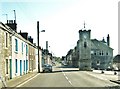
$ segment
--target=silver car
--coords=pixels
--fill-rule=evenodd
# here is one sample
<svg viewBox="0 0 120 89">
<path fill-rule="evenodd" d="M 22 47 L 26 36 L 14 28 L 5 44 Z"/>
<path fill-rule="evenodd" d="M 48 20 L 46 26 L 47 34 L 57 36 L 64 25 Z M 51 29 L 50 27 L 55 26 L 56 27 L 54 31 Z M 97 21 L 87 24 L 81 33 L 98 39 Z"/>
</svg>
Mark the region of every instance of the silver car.
<svg viewBox="0 0 120 89">
<path fill-rule="evenodd" d="M 44 64 L 43 69 L 42 67 L 43 72 L 52 72 L 52 65 L 48 64 Z"/>
</svg>

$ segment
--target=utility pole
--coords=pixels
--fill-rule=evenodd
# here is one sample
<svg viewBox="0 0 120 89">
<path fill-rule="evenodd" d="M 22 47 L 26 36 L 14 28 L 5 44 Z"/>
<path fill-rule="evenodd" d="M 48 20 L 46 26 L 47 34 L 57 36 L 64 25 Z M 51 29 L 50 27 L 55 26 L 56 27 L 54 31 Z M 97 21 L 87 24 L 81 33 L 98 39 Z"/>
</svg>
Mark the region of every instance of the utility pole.
<svg viewBox="0 0 120 89">
<path fill-rule="evenodd" d="M 48 41 L 46 41 L 46 58 L 47 64 L 49 64 L 48 57 Z"/>
<path fill-rule="evenodd" d="M 37 35 L 38 47 L 38 73 L 40 73 L 40 62 L 39 49 L 39 21 L 37 21 Z"/>
</svg>

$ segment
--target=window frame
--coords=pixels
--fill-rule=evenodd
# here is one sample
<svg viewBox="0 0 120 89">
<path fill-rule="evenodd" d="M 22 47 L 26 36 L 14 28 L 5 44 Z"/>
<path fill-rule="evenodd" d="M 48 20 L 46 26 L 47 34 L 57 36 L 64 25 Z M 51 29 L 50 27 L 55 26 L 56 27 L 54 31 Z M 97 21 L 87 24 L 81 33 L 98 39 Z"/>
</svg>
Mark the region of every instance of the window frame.
<svg viewBox="0 0 120 89">
<path fill-rule="evenodd" d="M 18 52 L 18 39 L 15 39 L 15 52 Z"/>
</svg>

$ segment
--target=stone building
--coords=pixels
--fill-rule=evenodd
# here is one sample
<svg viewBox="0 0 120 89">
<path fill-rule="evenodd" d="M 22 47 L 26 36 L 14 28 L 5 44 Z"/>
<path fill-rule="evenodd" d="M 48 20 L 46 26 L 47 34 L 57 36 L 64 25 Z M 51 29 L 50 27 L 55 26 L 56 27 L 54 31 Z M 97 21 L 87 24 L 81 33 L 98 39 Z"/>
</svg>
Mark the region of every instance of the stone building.
<svg viewBox="0 0 120 89">
<path fill-rule="evenodd" d="M 67 54 L 66 56 L 67 64 L 70 66 L 72 66 L 73 62 L 72 64 L 72 57 L 73 51 L 74 50 L 70 49 Z"/>
<path fill-rule="evenodd" d="M 15 31 L 13 31 L 10 27 L 6 25 L 1 22 L 0 23 L 0 88 L 5 87 L 3 86 L 7 86 L 6 85 L 5 81 L 9 80 L 11 78 L 12 74 L 12 36 L 14 35 Z M 1 81 L 2 79 L 3 81 L 4 82 Z"/>
<path fill-rule="evenodd" d="M 96 39 L 91 39 L 91 31 L 89 28 L 88 31 L 85 27 L 85 23 L 84 25 L 84 28 L 80 30 L 79 31 L 79 40 L 77 41 L 77 45 L 73 50 L 73 51 L 70 55 L 72 54 L 72 62 L 70 63 L 73 63 L 69 65 L 74 65 L 72 66 L 77 67 L 81 70 L 91 70 L 92 68 L 97 69 L 108 69 L 112 68 L 113 60 L 113 50 L 110 46 L 110 37 L 108 33 L 107 40 L 106 42 L 103 37 L 103 40 L 100 41 Z M 71 59 L 67 59 L 67 61 L 70 61 Z M 67 56 L 69 55 L 68 53 Z"/>
<path fill-rule="evenodd" d="M 110 46 L 110 40 L 109 33 L 107 37 L 107 42 L 105 42 L 104 37 L 102 41 L 98 41 L 97 39 L 91 39 L 91 30 L 86 30 L 85 25 L 84 28 L 81 30 L 79 30 L 79 41 L 80 39 L 79 44 L 79 68 L 81 69 L 85 69 L 90 70 L 91 68 L 98 69 L 105 69 L 112 68 L 113 56 L 113 50 Z"/>
<path fill-rule="evenodd" d="M 11 74 L 11 69 L 10 64 L 11 66 L 11 59 L 12 53 L 11 44 L 12 46 L 11 41 L 12 32 L 11 28 L 10 28 L 2 23 L 1 21 L 0 24 L 0 76 L 2 76 L 3 80 L 8 80 L 6 79 L 10 78 Z"/>
<path fill-rule="evenodd" d="M 96 40 L 98 39 L 92 39 L 91 42 L 91 54 L 92 64 L 92 68 L 97 69 L 111 69 L 112 68 L 113 60 L 113 49 L 109 47 L 108 43 L 109 45 L 109 43 L 104 41 L 104 39 L 101 41 Z M 107 39 L 109 36 L 108 34 L 108 36 Z"/>
<path fill-rule="evenodd" d="M 29 54 L 28 52 L 29 57 L 28 55 L 29 63 L 29 71 L 32 71 L 36 69 L 36 55 L 35 50 L 36 48 L 34 44 L 33 43 L 33 39 L 30 35 L 28 38 L 28 39 L 30 43 L 28 46 L 30 47 L 28 47 L 29 49 Z"/>
<path fill-rule="evenodd" d="M 116 55 L 113 59 L 113 66 L 114 70 L 119 70 L 120 72 L 120 54 Z"/>
<path fill-rule="evenodd" d="M 79 54 L 79 39 L 77 42 L 77 46 L 74 47 L 72 55 L 72 66 L 77 67 L 78 67 L 79 63 L 78 64 Z"/>
</svg>

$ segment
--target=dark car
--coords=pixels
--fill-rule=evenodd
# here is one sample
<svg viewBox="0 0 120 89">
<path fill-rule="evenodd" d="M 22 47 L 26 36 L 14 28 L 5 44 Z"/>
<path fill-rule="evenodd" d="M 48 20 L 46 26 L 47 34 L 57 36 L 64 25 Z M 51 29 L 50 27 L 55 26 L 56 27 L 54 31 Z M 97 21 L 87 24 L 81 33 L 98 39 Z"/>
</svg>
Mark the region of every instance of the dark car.
<svg viewBox="0 0 120 89">
<path fill-rule="evenodd" d="M 44 64 L 43 69 L 42 67 L 43 72 L 52 72 L 52 65 L 48 64 Z"/>
</svg>

